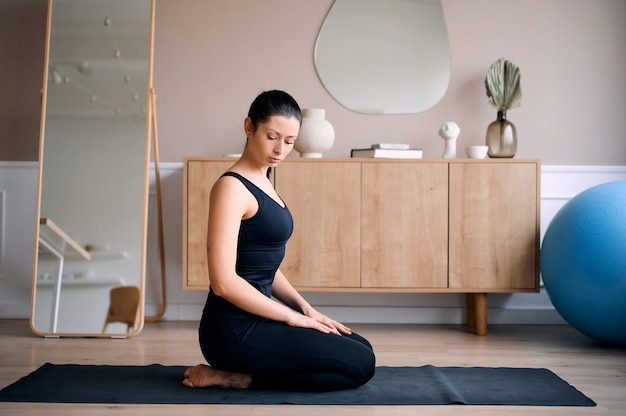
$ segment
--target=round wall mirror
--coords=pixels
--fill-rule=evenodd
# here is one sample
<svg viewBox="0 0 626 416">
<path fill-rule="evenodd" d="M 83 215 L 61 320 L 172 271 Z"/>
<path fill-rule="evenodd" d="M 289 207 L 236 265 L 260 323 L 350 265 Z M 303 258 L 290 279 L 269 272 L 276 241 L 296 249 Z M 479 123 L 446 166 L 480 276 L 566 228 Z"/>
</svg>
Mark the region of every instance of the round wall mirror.
<svg viewBox="0 0 626 416">
<path fill-rule="evenodd" d="M 366 114 L 407 114 L 423 112 L 435 105 L 444 95 L 448 87 L 451 71 L 450 51 L 441 0 L 335 0 L 324 21 L 318 36 L 315 48 L 315 65 L 319 78 L 327 90 L 340 104 L 353 111 Z"/>
</svg>

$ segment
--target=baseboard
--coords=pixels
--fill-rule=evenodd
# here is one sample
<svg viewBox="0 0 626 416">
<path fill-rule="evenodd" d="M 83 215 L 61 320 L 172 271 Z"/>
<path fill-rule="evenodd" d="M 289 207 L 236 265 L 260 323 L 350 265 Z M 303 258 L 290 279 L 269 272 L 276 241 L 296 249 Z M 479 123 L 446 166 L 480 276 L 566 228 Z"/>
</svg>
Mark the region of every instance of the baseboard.
<svg viewBox="0 0 626 416">
<path fill-rule="evenodd" d="M 453 307 L 398 307 L 376 306 L 372 307 L 320 306 L 316 309 L 341 322 L 354 324 L 462 324 L 466 322 L 465 308 Z M 507 324 L 558 325 L 567 324 L 554 309 L 525 309 L 503 308 L 488 308 L 488 324 Z M 169 304 L 164 319 L 175 321 L 198 321 L 201 315 L 203 304 Z M 146 314 L 156 313 L 159 305 L 146 305 Z"/>
<path fill-rule="evenodd" d="M 30 315 L 30 302 L 13 302 L 5 300 L 0 302 L 0 319 L 28 319 Z"/>
</svg>

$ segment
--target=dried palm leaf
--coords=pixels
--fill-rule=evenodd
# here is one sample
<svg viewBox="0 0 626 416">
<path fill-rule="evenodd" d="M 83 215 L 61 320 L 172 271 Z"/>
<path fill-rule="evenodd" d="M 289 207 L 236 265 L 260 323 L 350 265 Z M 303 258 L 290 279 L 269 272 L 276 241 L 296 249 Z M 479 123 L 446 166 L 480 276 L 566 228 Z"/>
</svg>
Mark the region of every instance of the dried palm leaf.
<svg viewBox="0 0 626 416">
<path fill-rule="evenodd" d="M 505 111 L 509 109 L 520 107 L 522 94 L 521 91 L 520 72 L 518 67 L 504 58 L 502 58 L 491 64 L 485 79 L 485 84 L 490 104 L 499 111 Z"/>
</svg>

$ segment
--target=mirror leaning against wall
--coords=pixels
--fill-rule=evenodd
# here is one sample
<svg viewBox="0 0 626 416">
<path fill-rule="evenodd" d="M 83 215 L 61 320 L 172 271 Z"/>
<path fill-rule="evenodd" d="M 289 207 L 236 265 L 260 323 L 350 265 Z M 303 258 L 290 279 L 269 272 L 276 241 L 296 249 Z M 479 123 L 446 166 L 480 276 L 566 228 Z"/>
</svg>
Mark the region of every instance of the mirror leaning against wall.
<svg viewBox="0 0 626 416">
<path fill-rule="evenodd" d="M 142 330 L 144 319 L 144 298 L 151 125 L 152 60 L 154 0 L 49 0 L 39 159 L 39 173 L 31 318 L 31 327 L 36 334 L 44 336 L 132 336 Z"/>
</svg>

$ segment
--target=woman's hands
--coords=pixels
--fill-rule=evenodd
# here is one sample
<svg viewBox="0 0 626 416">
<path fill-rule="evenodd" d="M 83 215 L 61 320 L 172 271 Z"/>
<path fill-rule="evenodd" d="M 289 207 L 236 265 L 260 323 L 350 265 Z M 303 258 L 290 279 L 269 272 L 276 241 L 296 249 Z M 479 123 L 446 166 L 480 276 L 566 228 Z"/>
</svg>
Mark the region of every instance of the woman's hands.
<svg viewBox="0 0 626 416">
<path fill-rule="evenodd" d="M 272 286 L 273 296 L 285 305 L 289 310 L 289 314 L 285 322 L 291 326 L 314 329 L 324 333 L 331 333 L 339 335 L 349 335 L 352 333 L 350 328 L 320 313 L 307 302 L 293 287 L 288 281 L 282 272 L 278 270 L 275 276 L 274 282 Z"/>
<path fill-rule="evenodd" d="M 351 329 L 339 322 L 330 318 L 323 314 L 322 314 L 312 307 L 311 309 L 305 312 L 306 316 L 331 329 L 331 332 L 340 335 L 344 334 L 349 336 L 351 333 Z"/>
<path fill-rule="evenodd" d="M 294 311 L 287 322 L 288 325 L 298 327 L 315 329 L 323 333 L 332 333 L 338 335 L 351 335 L 351 329 L 337 321 L 330 318 L 311 307 L 311 308 L 301 313 Z"/>
</svg>

